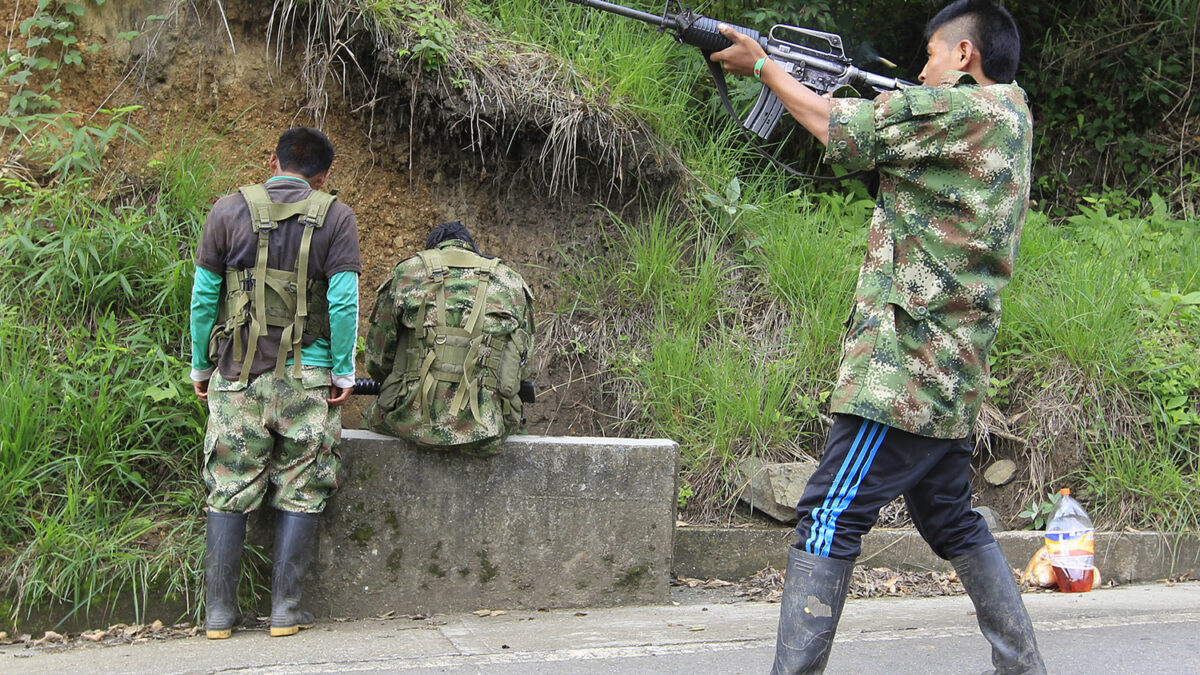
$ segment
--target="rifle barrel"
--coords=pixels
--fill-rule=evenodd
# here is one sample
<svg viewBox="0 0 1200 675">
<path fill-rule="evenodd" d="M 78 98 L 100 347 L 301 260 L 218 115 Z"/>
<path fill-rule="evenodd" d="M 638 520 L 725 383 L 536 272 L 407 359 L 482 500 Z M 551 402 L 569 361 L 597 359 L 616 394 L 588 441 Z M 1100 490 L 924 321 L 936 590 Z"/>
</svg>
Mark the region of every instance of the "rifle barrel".
<svg viewBox="0 0 1200 675">
<path fill-rule="evenodd" d="M 852 67 L 852 74 L 854 78 L 869 86 L 885 90 L 892 90 L 901 89 L 906 87 L 917 86 L 916 84 L 902 79 L 883 76 L 856 68 Z"/>
<path fill-rule="evenodd" d="M 849 60 L 842 62 L 833 57 L 827 57 L 800 51 L 769 46 L 765 49 L 769 54 L 782 60 L 799 61 L 810 67 L 841 77 L 846 75 L 852 83 L 861 84 L 886 90 L 892 90 L 915 85 L 907 81 L 880 75 L 864 70 L 850 64 Z"/>
<path fill-rule="evenodd" d="M 677 26 L 673 18 L 656 15 L 601 0 L 566 0 L 572 3 L 617 14 L 629 18 L 636 19 L 662 28 L 676 30 Z"/>
</svg>

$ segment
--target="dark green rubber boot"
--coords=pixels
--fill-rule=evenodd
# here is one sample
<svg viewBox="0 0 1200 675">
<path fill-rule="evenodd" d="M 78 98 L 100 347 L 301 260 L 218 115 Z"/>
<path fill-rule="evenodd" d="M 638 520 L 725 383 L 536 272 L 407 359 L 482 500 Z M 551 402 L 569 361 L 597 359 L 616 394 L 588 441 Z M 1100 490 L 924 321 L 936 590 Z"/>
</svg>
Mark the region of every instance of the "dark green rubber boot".
<svg viewBox="0 0 1200 675">
<path fill-rule="evenodd" d="M 276 519 L 275 532 L 275 551 L 272 586 L 272 610 L 270 620 L 270 636 L 275 637 L 292 635 L 304 628 L 311 628 L 314 624 L 313 614 L 299 609 L 301 598 L 301 583 L 315 552 L 315 536 L 319 514 L 279 511 Z"/>
<path fill-rule="evenodd" d="M 243 618 L 237 607 L 237 590 L 240 573 L 240 562 L 246 528 L 247 516 L 243 513 L 221 513 L 211 511 L 207 513 L 205 564 L 206 585 L 205 604 L 205 626 L 207 639 L 225 639 L 230 637 L 234 628 L 240 626 Z"/>
<path fill-rule="evenodd" d="M 775 659 L 771 675 L 791 675 L 803 673 L 822 673 L 826 665 L 853 571 L 854 561 L 815 556 L 794 547 L 789 547 L 789 558 L 782 597 Z"/>
</svg>

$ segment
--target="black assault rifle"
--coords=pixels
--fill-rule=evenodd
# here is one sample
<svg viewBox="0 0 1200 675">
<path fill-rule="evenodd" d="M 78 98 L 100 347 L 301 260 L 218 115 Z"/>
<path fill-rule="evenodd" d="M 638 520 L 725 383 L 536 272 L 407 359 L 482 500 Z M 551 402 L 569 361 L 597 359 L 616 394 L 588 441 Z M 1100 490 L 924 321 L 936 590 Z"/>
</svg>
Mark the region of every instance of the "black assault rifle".
<svg viewBox="0 0 1200 675">
<path fill-rule="evenodd" d="M 763 139 L 768 138 L 780 120 L 784 106 L 771 89 L 763 85 L 756 103 L 744 121 L 740 120 L 729 100 L 723 72 L 720 65 L 708 59 L 709 55 L 733 45 L 716 28 L 722 23 L 758 42 L 769 57 L 795 79 L 821 95 L 847 85 L 880 93 L 914 85 L 910 82 L 869 72 L 856 67 L 845 53 L 841 37 L 836 34 L 781 24 L 772 27 L 765 38 L 756 30 L 701 16 L 684 7 L 676 0 L 667 0 L 661 16 L 652 14 L 601 0 L 567 0 L 573 3 L 639 20 L 658 27 L 660 31 L 672 30 L 681 44 L 698 47 L 704 55 L 726 111 L 741 123 L 742 127 Z M 756 149 L 772 161 L 795 173 L 800 173 L 782 163 L 755 145 Z M 674 14 L 669 11 L 673 4 L 677 10 Z"/>
<path fill-rule="evenodd" d="M 359 378 L 355 380 L 354 386 L 353 395 L 379 396 L 381 388 L 381 383 L 376 380 L 368 378 Z M 534 382 L 530 381 L 522 381 L 518 393 L 519 398 L 526 403 L 534 403 L 536 395 L 536 388 Z"/>
</svg>

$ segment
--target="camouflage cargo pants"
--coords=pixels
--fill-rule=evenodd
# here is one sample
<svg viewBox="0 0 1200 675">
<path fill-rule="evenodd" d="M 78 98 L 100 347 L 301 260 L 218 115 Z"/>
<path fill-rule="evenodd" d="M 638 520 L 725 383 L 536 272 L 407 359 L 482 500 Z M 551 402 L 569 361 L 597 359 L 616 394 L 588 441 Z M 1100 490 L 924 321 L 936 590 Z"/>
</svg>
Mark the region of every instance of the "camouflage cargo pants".
<svg viewBox="0 0 1200 675">
<path fill-rule="evenodd" d="M 209 492 L 207 503 L 211 510 L 243 514 L 261 506 L 269 484 L 275 485 L 270 505 L 280 510 L 319 514 L 337 487 L 337 475 L 341 462 L 336 450 L 341 431 L 340 411 L 325 403 L 330 391 L 330 372 L 328 368 L 304 367 L 301 380 L 292 377 L 290 367 L 282 378 L 269 371 L 256 377 L 246 385 L 224 379 L 218 371 L 213 374 L 209 388 L 209 418 L 204 444 L 203 476 Z"/>
</svg>

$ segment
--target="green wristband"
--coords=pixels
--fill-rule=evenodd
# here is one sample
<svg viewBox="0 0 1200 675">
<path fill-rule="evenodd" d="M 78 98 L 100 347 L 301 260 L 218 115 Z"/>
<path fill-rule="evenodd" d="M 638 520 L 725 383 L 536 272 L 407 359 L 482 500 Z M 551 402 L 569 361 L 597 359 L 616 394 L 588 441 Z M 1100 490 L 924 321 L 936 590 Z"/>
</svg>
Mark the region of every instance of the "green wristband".
<svg viewBox="0 0 1200 675">
<path fill-rule="evenodd" d="M 768 58 L 764 57 L 757 60 L 753 68 L 753 73 L 756 79 L 761 79 L 761 70 L 765 63 Z"/>
</svg>

